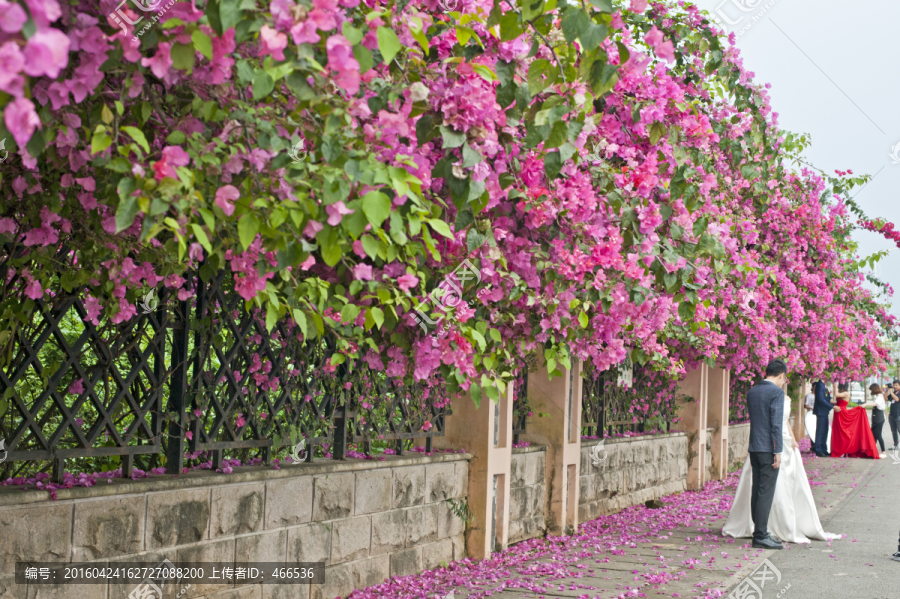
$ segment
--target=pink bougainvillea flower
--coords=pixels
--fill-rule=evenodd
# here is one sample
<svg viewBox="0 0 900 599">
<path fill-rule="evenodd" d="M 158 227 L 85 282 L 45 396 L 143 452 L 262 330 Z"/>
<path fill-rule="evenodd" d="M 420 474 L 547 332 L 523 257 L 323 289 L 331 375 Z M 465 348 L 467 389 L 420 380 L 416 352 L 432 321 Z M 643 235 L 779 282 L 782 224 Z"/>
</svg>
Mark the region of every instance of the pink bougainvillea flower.
<svg viewBox="0 0 900 599">
<path fill-rule="evenodd" d="M 15 234 L 17 229 L 15 221 L 11 218 L 0 218 L 0 234 Z"/>
<path fill-rule="evenodd" d="M 165 77 L 172 65 L 172 61 L 170 53 L 172 45 L 166 42 L 161 42 L 158 46 L 156 54 L 151 58 L 142 58 L 141 65 L 145 67 L 149 67 L 154 75 L 160 79 Z"/>
<path fill-rule="evenodd" d="M 186 431 L 185 434 L 185 438 L 189 440 L 192 440 L 193 438 L 193 433 L 190 431 Z"/>
<path fill-rule="evenodd" d="M 354 279 L 361 280 L 372 280 L 373 278 L 372 266 L 368 264 L 358 264 L 352 268 L 353 271 Z"/>
<path fill-rule="evenodd" d="M 11 132 L 16 142 L 20 147 L 24 147 L 30 139 L 33 133 L 36 128 L 42 128 L 42 124 L 35 110 L 34 104 L 27 98 L 21 97 L 6 105 L 4 112 L 4 121 L 8 130 Z"/>
<path fill-rule="evenodd" d="M 234 212 L 235 206 L 231 203 L 240 198 L 240 192 L 234 185 L 226 185 L 217 189 L 215 196 L 215 203 L 227 216 L 231 216 Z"/>
<path fill-rule="evenodd" d="M 311 253 L 307 258 L 307 259 L 302 262 L 299 268 L 304 271 L 308 271 L 316 262 L 314 257 Z"/>
<path fill-rule="evenodd" d="M 37 280 L 33 280 L 25 286 L 25 295 L 31 299 L 35 300 L 39 299 L 43 296 L 44 292 L 40 282 Z"/>
<path fill-rule="evenodd" d="M 405 274 L 398 278 L 397 277 L 398 285 L 403 291 L 407 291 L 417 285 L 419 281 L 418 277 L 410 274 Z"/>
<path fill-rule="evenodd" d="M 241 428 L 245 426 L 246 422 L 242 414 L 243 413 L 238 413 L 237 416 L 235 424 L 237 428 Z"/>
<path fill-rule="evenodd" d="M 354 95 L 359 92 L 360 78 L 360 65 L 353 56 L 352 47 L 347 39 L 342 35 L 338 34 L 327 38 L 326 47 L 329 67 L 337 72 L 334 83 L 349 94 Z"/>
<path fill-rule="evenodd" d="M 9 87 L 20 75 L 24 67 L 25 58 L 20 49 L 18 44 L 14 41 L 8 41 L 0 47 L 0 88 L 5 89 Z"/>
<path fill-rule="evenodd" d="M 174 166 L 187 166 L 190 161 L 190 157 L 188 153 L 183 150 L 180 146 L 168 146 L 163 149 L 162 153 L 168 163 Z"/>
<path fill-rule="evenodd" d="M 648 0 L 631 0 L 629 8 L 632 11 L 638 13 L 642 12 L 647 9 L 648 4 Z"/>
<path fill-rule="evenodd" d="M 67 392 L 68 394 L 79 395 L 84 392 L 83 379 L 77 379 L 70 385 Z"/>
<path fill-rule="evenodd" d="M 261 47 L 260 56 L 268 55 L 272 55 L 276 60 L 281 61 L 285 60 L 283 50 L 287 47 L 288 41 L 287 36 L 283 33 L 276 30 L 264 24 L 260 31 L 260 43 Z"/>
<path fill-rule="evenodd" d="M 347 208 L 343 201 L 339 201 L 335 203 L 325 206 L 325 209 L 329 216 L 327 223 L 332 226 L 337 226 L 341 221 L 343 216 L 346 215 L 353 214 L 354 210 Z"/>
<path fill-rule="evenodd" d="M 653 26 L 649 32 L 645 36 L 645 40 L 653 49 L 657 56 L 669 62 L 674 62 L 675 58 L 674 53 L 674 47 L 671 41 L 664 40 L 662 32 Z"/>
<path fill-rule="evenodd" d="M 70 40 L 62 31 L 54 28 L 48 28 L 43 30 L 39 29 L 27 42 L 24 49 L 25 62 L 24 70 L 27 75 L 34 77 L 45 75 L 55 80 L 67 65 Z"/>
<path fill-rule="evenodd" d="M 4 0 L 0 0 L 0 30 L 13 34 L 18 33 L 27 20 L 27 15 L 21 6 L 16 2 L 11 3 Z"/>
<path fill-rule="evenodd" d="M 320 231 L 324 229 L 324 225 L 314 220 L 310 220 L 305 227 L 303 233 L 306 236 L 310 238 L 314 238 Z"/>
</svg>

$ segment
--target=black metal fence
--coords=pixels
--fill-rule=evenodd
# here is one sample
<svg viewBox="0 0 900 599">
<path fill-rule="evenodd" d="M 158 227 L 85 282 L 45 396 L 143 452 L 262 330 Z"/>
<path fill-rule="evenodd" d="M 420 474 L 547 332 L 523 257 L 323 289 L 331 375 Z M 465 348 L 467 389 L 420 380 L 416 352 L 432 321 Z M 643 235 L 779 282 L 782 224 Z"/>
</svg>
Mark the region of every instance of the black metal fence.
<svg viewBox="0 0 900 599">
<path fill-rule="evenodd" d="M 620 370 L 616 368 L 598 372 L 589 362 L 585 362 L 583 370 L 582 425 L 582 436 L 597 437 L 647 432 L 651 430 L 670 431 L 674 412 L 674 394 L 670 392 L 668 380 L 655 377 L 651 371 L 638 366 L 634 366 L 631 384 L 627 386 L 620 381 Z"/>
<path fill-rule="evenodd" d="M 428 451 L 433 437 L 442 435 L 448 402 L 441 386 L 404 383 L 362 363 L 332 367 L 329 361 L 336 348 L 332 338 L 305 339 L 293 320 L 280 320 L 269 333 L 263 311 L 246 311 L 244 301 L 235 293 L 231 274 L 220 272 L 204 282 L 196 273 L 190 277 L 197 297 L 182 302 L 160 290 L 157 306 L 151 297 L 138 307 L 138 314 L 117 324 L 106 318 L 96 326 L 87 321 L 88 311 L 82 299 L 58 295 L 49 302 L 36 301 L 32 319 L 11 331 L 0 353 L 0 403 L 0 436 L 9 452 L 2 473 L 7 476 L 51 470 L 53 481 L 60 481 L 67 462 L 82 470 L 79 460 L 108 458 L 129 477 L 136 463 L 145 470 L 163 465 L 169 473 L 182 473 L 186 453 L 209 452 L 213 468 L 219 468 L 226 453 L 248 457 L 252 451 L 267 464 L 279 447 L 303 444 L 307 462 L 319 457 L 345 458 L 351 442 L 368 455 L 377 444 L 401 454 L 412 439 L 425 439 Z"/>
</svg>

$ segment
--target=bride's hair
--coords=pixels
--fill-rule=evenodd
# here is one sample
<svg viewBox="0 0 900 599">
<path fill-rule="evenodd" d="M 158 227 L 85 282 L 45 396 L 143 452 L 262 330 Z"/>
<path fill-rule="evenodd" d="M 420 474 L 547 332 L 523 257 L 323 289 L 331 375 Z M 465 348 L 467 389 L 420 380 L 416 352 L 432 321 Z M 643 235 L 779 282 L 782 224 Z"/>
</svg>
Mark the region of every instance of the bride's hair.
<svg viewBox="0 0 900 599">
<path fill-rule="evenodd" d="M 849 384 L 847 383 L 839 383 L 838 388 L 839 392 L 845 392 L 849 390 Z"/>
<path fill-rule="evenodd" d="M 882 394 L 882 390 L 881 387 L 877 384 L 872 383 L 874 384 L 870 385 L 869 389 L 872 395 Z"/>
</svg>

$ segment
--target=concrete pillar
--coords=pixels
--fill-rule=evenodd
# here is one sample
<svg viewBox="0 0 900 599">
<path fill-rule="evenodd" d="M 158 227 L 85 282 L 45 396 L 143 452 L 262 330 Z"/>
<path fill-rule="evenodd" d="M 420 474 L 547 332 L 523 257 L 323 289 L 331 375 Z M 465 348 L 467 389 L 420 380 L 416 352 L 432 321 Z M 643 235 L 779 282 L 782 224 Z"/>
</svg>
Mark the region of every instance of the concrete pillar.
<svg viewBox="0 0 900 599">
<path fill-rule="evenodd" d="M 792 398 L 793 432 L 795 439 L 800 440 L 807 436 L 806 432 L 805 423 L 806 412 L 805 405 L 805 396 L 812 391 L 812 385 L 810 381 L 804 381 L 800 386 L 799 397 Z"/>
<path fill-rule="evenodd" d="M 474 456 L 469 463 L 469 470 L 467 502 L 472 518 L 466 530 L 466 550 L 468 557 L 475 559 L 489 558 L 492 552 L 502 551 L 508 546 L 513 409 L 513 388 L 510 384 L 497 402 L 491 401 L 485 393 L 477 408 L 468 392 L 453 401 L 453 414 L 445 420 L 445 436 L 434 438 L 434 446 L 440 448 L 462 448 Z"/>
<path fill-rule="evenodd" d="M 548 535 L 553 536 L 576 533 L 578 526 L 579 483 L 581 455 L 581 418 L 583 383 L 581 362 L 574 359 L 572 369 L 566 369 L 560 365 L 563 376 L 549 379 L 546 367 L 541 367 L 535 372 L 529 373 L 528 388 L 528 397 L 534 413 L 547 416 L 530 418 L 524 438 L 528 442 L 547 445 L 545 471 L 545 482 L 548 493 Z"/>
<path fill-rule="evenodd" d="M 713 429 L 712 437 L 708 440 L 711 453 L 712 463 L 710 469 L 712 480 L 722 480 L 727 476 L 728 456 L 728 431 L 730 398 L 729 394 L 730 380 L 730 371 L 722 368 L 711 368 L 709 372 L 708 400 L 707 411 L 707 428 Z"/>
<path fill-rule="evenodd" d="M 709 383 L 709 369 L 705 363 L 701 363 L 696 369 L 688 372 L 684 380 L 679 385 L 679 394 L 687 396 L 691 400 L 679 400 L 677 415 L 680 420 L 673 428 L 677 431 L 687 432 L 689 437 L 688 460 L 687 489 L 694 490 L 702 488 L 706 481 L 708 466 L 706 462 L 707 434 L 708 393 Z"/>
</svg>

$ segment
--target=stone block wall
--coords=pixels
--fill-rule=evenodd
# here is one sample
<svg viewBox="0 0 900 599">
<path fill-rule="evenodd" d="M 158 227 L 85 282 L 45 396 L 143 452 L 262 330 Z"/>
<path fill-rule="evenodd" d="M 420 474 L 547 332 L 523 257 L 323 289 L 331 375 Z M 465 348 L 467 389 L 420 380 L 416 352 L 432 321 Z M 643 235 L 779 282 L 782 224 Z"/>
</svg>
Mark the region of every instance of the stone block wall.
<svg viewBox="0 0 900 599">
<path fill-rule="evenodd" d="M 684 491 L 686 487 L 688 440 L 687 433 L 666 434 L 633 438 L 609 439 L 605 441 L 602 461 L 595 465 L 591 457 L 591 448 L 598 444 L 598 440 L 582 441 L 580 484 L 579 519 L 584 522 L 602 515 L 616 512 L 627 507 L 676 492 Z"/>
<path fill-rule="evenodd" d="M 748 454 L 750 425 L 749 423 L 730 425 L 729 428 L 728 451 L 728 471 L 730 472 L 741 467 Z"/>
<path fill-rule="evenodd" d="M 512 455 L 510 489 L 510 523 L 509 540 L 510 544 L 546 535 L 547 525 L 546 517 L 547 497 L 545 478 L 546 446 L 532 446 L 525 448 L 513 448 Z"/>
<path fill-rule="evenodd" d="M 281 469 L 243 468 L 229 476 L 201 471 L 182 476 L 107 483 L 93 487 L 58 490 L 58 501 L 50 501 L 47 492 L 0 486 L 0 599 L 126 599 L 133 588 L 111 583 L 73 586 L 16 585 L 12 577 L 16 561 L 91 562 L 98 565 L 123 561 L 157 564 L 166 558 L 174 562 L 326 562 L 326 584 L 314 586 L 288 585 L 194 586 L 183 595 L 184 599 L 332 599 L 397 575 L 407 575 L 464 558 L 464 522 L 452 513 L 448 499 L 466 500 L 469 454 L 448 454 L 433 456 L 393 456 L 384 461 L 354 461 L 286 466 Z M 534 479 L 526 466 L 524 478 Z"/>
</svg>

